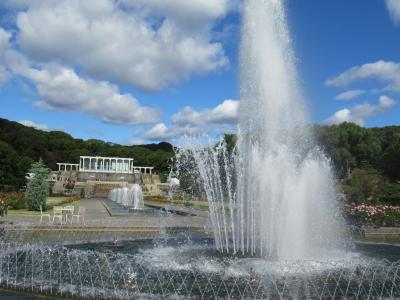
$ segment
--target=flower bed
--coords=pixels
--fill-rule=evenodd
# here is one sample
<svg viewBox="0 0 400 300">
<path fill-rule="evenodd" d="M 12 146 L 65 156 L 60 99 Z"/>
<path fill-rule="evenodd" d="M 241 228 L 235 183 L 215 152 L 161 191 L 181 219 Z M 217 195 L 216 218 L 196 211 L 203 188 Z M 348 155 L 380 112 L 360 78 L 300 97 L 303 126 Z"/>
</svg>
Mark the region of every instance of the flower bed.
<svg viewBox="0 0 400 300">
<path fill-rule="evenodd" d="M 27 207 L 25 193 L 21 192 L 8 192 L 10 193 L 5 193 L 4 196 L 7 202 L 9 209 L 23 209 Z"/>
<path fill-rule="evenodd" d="M 6 193 L 0 193 L 0 216 L 4 216 L 8 211 L 10 209 L 16 209 L 16 210 L 20 209 L 24 209 L 26 208 L 26 204 L 25 193 L 17 192 L 10 192 Z"/>
<path fill-rule="evenodd" d="M 354 223 L 360 225 L 367 225 L 390 226 L 400 226 L 400 206 L 386 205 L 371 205 L 363 203 L 355 206 L 355 204 L 345 205 L 345 212 L 349 219 Z"/>
</svg>

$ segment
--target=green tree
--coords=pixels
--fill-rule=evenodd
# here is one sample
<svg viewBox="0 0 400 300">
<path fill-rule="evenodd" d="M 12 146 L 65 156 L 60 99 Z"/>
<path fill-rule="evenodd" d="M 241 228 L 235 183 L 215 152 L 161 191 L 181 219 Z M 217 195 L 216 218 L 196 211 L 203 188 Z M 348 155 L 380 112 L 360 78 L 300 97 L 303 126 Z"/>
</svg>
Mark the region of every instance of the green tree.
<svg viewBox="0 0 400 300">
<path fill-rule="evenodd" d="M 31 177 L 28 182 L 26 195 L 28 208 L 31 210 L 36 210 L 36 211 L 40 210 L 40 205 L 45 210 L 47 205 L 46 201 L 49 194 L 49 189 L 48 178 L 50 171 L 44 164 L 41 159 L 37 162 L 33 163 L 31 169 L 30 168 Z"/>
<path fill-rule="evenodd" d="M 380 198 L 381 202 L 385 203 L 389 203 L 393 205 L 400 205 L 400 183 L 395 182 L 391 182 L 387 180 L 385 180 L 382 185 L 381 187 L 380 194 Z"/>
<path fill-rule="evenodd" d="M 21 181 L 23 178 L 18 178 L 18 167 L 20 158 L 15 150 L 7 143 L 0 141 L 0 186 L 4 188 L 4 187 L 9 186 L 15 188 L 21 185 Z"/>
<path fill-rule="evenodd" d="M 392 142 L 389 147 L 387 147 L 383 155 L 382 160 L 383 169 L 386 175 L 388 175 L 391 179 L 396 180 L 400 180 L 400 133 L 398 133 L 393 136 L 393 138 Z"/>
<path fill-rule="evenodd" d="M 376 170 L 372 168 L 364 169 L 359 168 L 355 168 L 344 182 L 343 189 L 345 193 L 348 200 L 352 202 L 357 204 L 365 202 L 374 203 L 378 202 L 380 196 L 382 185 L 384 181 L 383 176 Z"/>
</svg>

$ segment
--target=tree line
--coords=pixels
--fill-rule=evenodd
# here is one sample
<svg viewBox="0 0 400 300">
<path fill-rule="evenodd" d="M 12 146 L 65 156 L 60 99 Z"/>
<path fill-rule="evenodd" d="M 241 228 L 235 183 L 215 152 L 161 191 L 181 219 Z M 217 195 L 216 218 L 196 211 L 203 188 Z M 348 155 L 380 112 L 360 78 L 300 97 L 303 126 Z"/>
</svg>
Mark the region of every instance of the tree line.
<svg viewBox="0 0 400 300">
<path fill-rule="evenodd" d="M 347 201 L 354 204 L 367 203 L 376 205 L 379 204 L 385 204 L 400 205 L 400 126 L 389 126 L 378 128 L 365 128 L 352 123 L 345 122 L 338 125 L 316 125 L 312 126 L 312 131 L 314 136 L 315 142 L 322 150 L 331 161 L 335 177 L 337 180 L 339 190 L 343 192 Z M 233 134 L 226 134 L 224 138 L 229 152 L 233 151 L 236 143 L 236 136 Z"/>
<path fill-rule="evenodd" d="M 32 163 L 41 159 L 47 167 L 53 170 L 57 168 L 56 162 L 62 162 L 79 163 L 79 156 L 95 156 L 128 157 L 134 157 L 135 165 L 142 166 L 154 166 L 156 171 L 164 178 L 169 171 L 170 159 L 174 154 L 174 150 L 171 144 L 164 142 L 157 144 L 127 146 L 94 139 L 87 140 L 77 139 L 66 133 L 61 131 L 53 131 L 47 132 L 28 127 L 15 122 L 0 118 L 0 189 L 5 190 L 17 190 L 25 185 L 25 175 L 30 168 Z"/>
<path fill-rule="evenodd" d="M 352 123 L 343 123 L 339 125 L 323 126 L 318 125 L 314 126 L 314 130 L 316 139 L 332 162 L 336 175 L 341 185 L 340 186 L 346 196 L 347 201 L 357 204 L 363 203 L 378 204 L 386 203 L 389 204 L 400 205 L 400 126 L 389 126 L 378 128 L 365 128 Z"/>
</svg>

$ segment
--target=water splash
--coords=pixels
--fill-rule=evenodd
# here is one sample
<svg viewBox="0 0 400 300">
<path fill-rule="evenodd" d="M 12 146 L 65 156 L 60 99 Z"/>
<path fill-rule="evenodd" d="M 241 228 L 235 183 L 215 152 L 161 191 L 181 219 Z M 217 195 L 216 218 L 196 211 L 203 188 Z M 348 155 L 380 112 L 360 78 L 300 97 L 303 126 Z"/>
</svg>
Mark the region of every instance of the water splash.
<svg viewBox="0 0 400 300">
<path fill-rule="evenodd" d="M 144 205 L 142 189 L 141 189 L 140 185 L 136 184 L 133 184 L 131 188 L 123 187 L 125 188 L 120 188 L 112 189 L 109 194 L 109 199 L 125 207 L 130 208 L 137 210 L 139 209 L 143 209 Z"/>
<path fill-rule="evenodd" d="M 186 143 L 184 151 L 180 150 L 176 158 L 187 170 L 180 173 L 187 176 L 189 168 L 194 180 L 201 182 L 205 196 L 209 202 L 210 214 L 217 249 L 222 252 L 247 255 L 257 255 L 279 259 L 304 259 L 324 256 L 325 252 L 333 248 L 341 247 L 340 228 L 341 221 L 338 216 L 334 182 L 329 161 L 314 143 L 297 78 L 296 69 L 284 8 L 284 0 L 247 0 L 244 5 L 240 65 L 240 91 L 239 120 L 237 145 L 233 152 L 229 151 L 223 142 L 206 148 L 201 146 Z"/>
</svg>

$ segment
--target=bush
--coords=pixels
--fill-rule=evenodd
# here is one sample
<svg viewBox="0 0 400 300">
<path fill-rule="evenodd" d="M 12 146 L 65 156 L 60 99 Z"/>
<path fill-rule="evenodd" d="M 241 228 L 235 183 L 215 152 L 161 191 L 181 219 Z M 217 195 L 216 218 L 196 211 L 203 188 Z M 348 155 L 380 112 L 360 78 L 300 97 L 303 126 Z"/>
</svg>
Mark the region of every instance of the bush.
<svg viewBox="0 0 400 300">
<path fill-rule="evenodd" d="M 25 193 L 17 192 L 12 192 L 8 193 L 5 193 L 4 196 L 9 208 L 17 210 L 26 208 L 27 206 L 26 202 Z"/>
<path fill-rule="evenodd" d="M 49 194 L 49 189 L 48 178 L 50 171 L 48 168 L 47 169 L 40 158 L 39 162 L 33 163 L 30 172 L 32 175 L 28 183 L 26 196 L 28 208 L 31 210 L 39 211 L 41 206 L 45 210 L 47 209 L 47 205 L 46 201 Z"/>
</svg>

